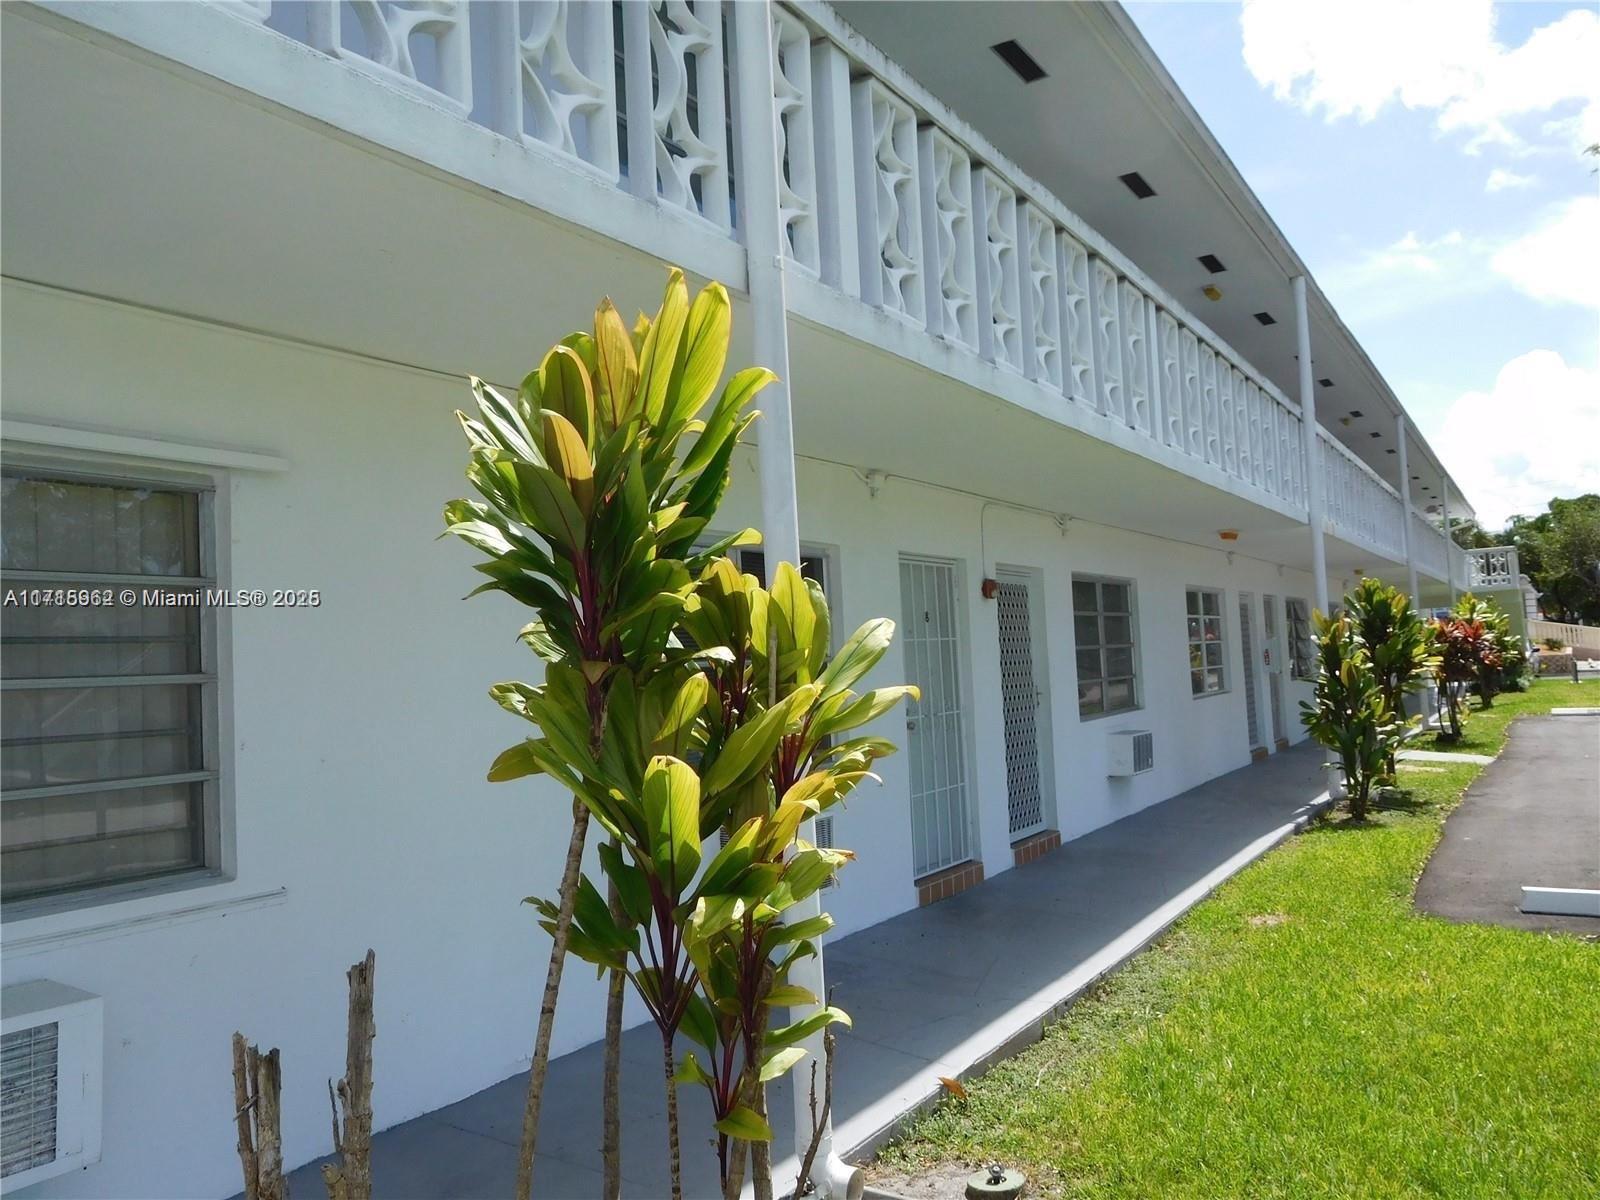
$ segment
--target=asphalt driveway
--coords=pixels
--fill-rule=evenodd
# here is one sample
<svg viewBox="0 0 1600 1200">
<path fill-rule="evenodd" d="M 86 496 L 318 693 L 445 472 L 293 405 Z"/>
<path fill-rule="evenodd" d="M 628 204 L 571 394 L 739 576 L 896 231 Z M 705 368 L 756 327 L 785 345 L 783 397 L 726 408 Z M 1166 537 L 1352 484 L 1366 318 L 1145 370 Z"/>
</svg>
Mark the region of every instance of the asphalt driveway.
<svg viewBox="0 0 1600 1200">
<path fill-rule="evenodd" d="M 1600 918 L 1522 913 L 1519 908 L 1522 886 L 1600 888 L 1600 716 L 1540 716 L 1520 718 L 1511 727 L 1505 751 L 1481 773 L 1445 826 L 1443 836 L 1417 885 L 1417 908 L 1457 922 L 1490 923 L 1531 930 L 1560 930 L 1600 936 Z"/>
</svg>

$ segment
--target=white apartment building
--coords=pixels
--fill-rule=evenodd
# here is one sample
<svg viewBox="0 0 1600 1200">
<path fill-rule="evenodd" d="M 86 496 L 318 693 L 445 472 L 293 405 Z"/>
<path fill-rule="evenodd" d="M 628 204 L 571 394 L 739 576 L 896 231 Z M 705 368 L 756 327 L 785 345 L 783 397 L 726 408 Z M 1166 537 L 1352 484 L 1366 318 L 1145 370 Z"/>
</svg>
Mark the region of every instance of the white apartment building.
<svg viewBox="0 0 1600 1200">
<path fill-rule="evenodd" d="M 330 1148 L 324 1081 L 344 1056 L 344 968 L 377 949 L 380 1128 L 448 1103 L 525 1068 L 548 945 L 520 898 L 555 884 L 569 823 L 566 798 L 546 782 L 488 785 L 485 768 L 522 730 L 486 697 L 491 682 L 538 674 L 514 636 L 525 616 L 503 596 L 461 602 L 475 581 L 465 547 L 437 541 L 442 503 L 464 493 L 465 448 L 453 419 L 470 373 L 513 387 L 551 342 L 588 322 L 600 296 L 653 311 L 670 262 L 735 294 L 735 365 L 786 336 L 800 546 L 847 630 L 876 614 L 901 622 L 879 682 L 916 681 L 924 699 L 881 725 L 905 747 L 823 832 L 860 856 L 826 898 L 842 932 L 865 928 L 1302 739 L 1311 612 L 1366 572 L 1435 601 L 1487 577 L 1438 530 L 1472 510 L 1301 261 L 1117 5 L 349 0 L 39 1 L 3 7 L 4 588 L 138 593 L 135 603 L 6 607 L 4 617 L 5 1182 L 34 1196 L 227 1196 L 238 1189 L 227 1045 L 235 1028 L 284 1051 L 286 1160 L 300 1164 Z M 600 1036 L 603 988 L 588 970 L 567 972 L 556 1053 Z M 764 524 L 761 461 L 782 439 L 740 452 L 725 524 Z M 777 146 L 777 198 L 750 172 Z M 146 588 L 198 595 L 193 607 L 142 602 Z M 215 587 L 266 600 L 244 607 L 205 602 Z"/>
</svg>

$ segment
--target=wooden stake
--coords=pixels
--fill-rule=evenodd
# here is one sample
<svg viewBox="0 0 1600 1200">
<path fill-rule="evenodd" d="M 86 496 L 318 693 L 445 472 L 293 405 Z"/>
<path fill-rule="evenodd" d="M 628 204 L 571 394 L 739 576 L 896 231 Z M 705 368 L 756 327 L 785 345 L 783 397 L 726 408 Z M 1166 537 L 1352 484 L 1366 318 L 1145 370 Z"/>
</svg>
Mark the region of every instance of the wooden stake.
<svg viewBox="0 0 1600 1200">
<path fill-rule="evenodd" d="M 244 1200 L 259 1200 L 258 1179 L 258 1164 L 252 1128 L 252 1115 L 253 1111 L 252 1086 L 253 1075 L 249 1069 L 250 1055 L 243 1034 L 235 1031 L 232 1040 L 232 1052 L 235 1108 L 238 1138 L 237 1149 L 240 1158 L 244 1182 Z"/>
<path fill-rule="evenodd" d="M 348 972 L 347 1056 L 346 1073 L 335 1089 L 330 1081 L 330 1104 L 333 1108 L 335 1149 L 340 1162 L 326 1165 L 321 1169 L 331 1200 L 372 1200 L 371 1158 L 373 1065 L 375 953 L 369 949 L 363 961 L 352 966 Z M 339 1117 L 343 1109 L 342 1131 Z"/>
<path fill-rule="evenodd" d="M 258 1187 L 258 1200 L 288 1200 L 288 1190 L 283 1173 L 281 1130 L 281 1067 L 279 1050 L 275 1047 L 262 1056 L 251 1046 L 249 1054 L 255 1065 L 256 1090 L 254 1100 Z"/>
</svg>

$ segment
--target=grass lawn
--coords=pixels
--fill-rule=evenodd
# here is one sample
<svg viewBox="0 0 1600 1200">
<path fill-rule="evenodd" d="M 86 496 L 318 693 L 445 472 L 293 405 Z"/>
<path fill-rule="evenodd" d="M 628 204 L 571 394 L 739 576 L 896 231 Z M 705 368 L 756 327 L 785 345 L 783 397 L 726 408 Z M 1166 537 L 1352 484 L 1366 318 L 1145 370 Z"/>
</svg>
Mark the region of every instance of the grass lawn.
<svg viewBox="0 0 1600 1200">
<path fill-rule="evenodd" d="M 1600 1197 L 1600 945 L 1574 937 L 1448 923 L 1413 911 L 1412 891 L 1447 815 L 1480 767 L 1435 764 L 1401 771 L 1405 796 L 1359 828 L 1337 817 L 1288 842 L 1236 877 L 1050 1029 L 1042 1042 L 969 1085 L 967 1099 L 948 1099 L 881 1155 L 884 1176 L 917 1175 L 945 1164 L 1003 1161 L 1030 1174 L 1030 1195 L 1135 1198 L 1465 1197 L 1578 1200 Z M 1499 696 L 1490 711 L 1473 711 L 1460 750 L 1496 753 L 1515 715 L 1600 701 L 1600 683 L 1539 682 L 1528 693 Z"/>
</svg>

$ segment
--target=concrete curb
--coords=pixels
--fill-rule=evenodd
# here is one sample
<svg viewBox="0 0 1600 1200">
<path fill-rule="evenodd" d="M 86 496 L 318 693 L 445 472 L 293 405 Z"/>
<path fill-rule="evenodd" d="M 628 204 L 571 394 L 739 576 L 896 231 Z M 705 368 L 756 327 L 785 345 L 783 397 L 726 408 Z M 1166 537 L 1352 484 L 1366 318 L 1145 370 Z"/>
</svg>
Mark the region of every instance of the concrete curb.
<svg viewBox="0 0 1600 1200">
<path fill-rule="evenodd" d="M 1042 1039 L 1046 1026 L 1058 1020 L 1086 993 L 1159 938 L 1183 916 L 1233 876 L 1309 825 L 1338 802 L 1325 792 L 1296 812 L 1291 820 L 1253 841 L 1044 990 L 1022 1003 L 931 1068 L 835 1129 L 835 1142 L 848 1162 L 867 1161 L 904 1130 L 913 1119 L 930 1110 L 945 1093 L 939 1074 L 966 1082 Z M 799 1165 L 793 1159 L 774 1168 L 775 1179 L 795 1175 Z M 869 1187 L 866 1195 L 886 1200 L 902 1200 L 894 1194 Z"/>
</svg>

